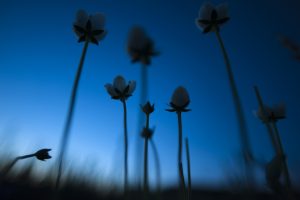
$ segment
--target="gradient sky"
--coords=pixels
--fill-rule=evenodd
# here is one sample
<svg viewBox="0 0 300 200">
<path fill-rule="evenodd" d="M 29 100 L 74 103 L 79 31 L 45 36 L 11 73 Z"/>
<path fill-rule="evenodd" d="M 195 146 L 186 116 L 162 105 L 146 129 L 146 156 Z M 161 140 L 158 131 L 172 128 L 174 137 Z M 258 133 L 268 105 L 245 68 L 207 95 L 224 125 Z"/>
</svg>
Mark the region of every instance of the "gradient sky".
<svg viewBox="0 0 300 200">
<path fill-rule="evenodd" d="M 155 42 L 157 48 L 162 54 L 154 59 L 149 69 L 150 100 L 155 103 L 156 110 L 151 119 L 151 125 L 156 127 L 154 138 L 160 154 L 163 184 L 167 185 L 177 181 L 177 122 L 176 115 L 165 111 L 174 89 L 181 84 L 190 92 L 192 112 L 183 114 L 183 135 L 189 138 L 192 167 L 192 182 L 202 184 L 226 184 L 231 176 L 239 171 L 240 147 L 233 103 L 223 59 L 215 34 L 202 34 L 195 24 L 199 9 L 204 1 L 198 0 L 80 0 L 64 1 L 52 0 L 34 1 L 0 0 L 0 7 L 0 135 L 2 148 L 6 148 L 18 155 L 32 152 L 45 147 L 52 148 L 51 156 L 56 157 L 66 115 L 72 86 L 83 45 L 78 42 L 72 28 L 77 9 L 85 9 L 88 13 L 103 12 L 106 17 L 107 36 L 98 46 L 90 45 L 88 50 L 80 83 L 76 108 L 68 151 L 68 163 L 81 169 L 91 166 L 106 180 L 119 180 L 122 174 L 123 145 L 122 106 L 120 102 L 111 100 L 103 85 L 112 82 L 115 76 L 121 74 L 128 80 L 137 80 L 137 91 L 128 101 L 129 123 L 129 142 L 130 176 L 133 181 L 135 148 L 137 115 L 139 110 L 139 85 L 140 64 L 131 64 L 126 49 L 126 41 L 129 30 L 134 25 L 142 25 Z M 279 41 L 279 35 L 285 35 L 300 43 L 299 9 L 300 4 L 299 0 L 246 1 L 228 0 L 231 19 L 220 31 L 229 54 L 245 113 L 254 154 L 261 160 L 270 160 L 274 154 L 265 127 L 252 113 L 258 106 L 252 85 L 258 85 L 265 103 L 273 105 L 284 101 L 287 106 L 287 119 L 278 123 L 293 180 L 299 179 L 300 158 L 298 154 L 300 137 L 298 123 L 300 111 L 300 62 L 293 59 L 291 54 Z M 154 181 L 154 167 L 152 153 L 150 148 L 150 180 Z M 55 164 L 55 158 L 37 166 L 39 170 Z M 210 1 L 215 4 L 223 3 L 223 1 Z"/>
</svg>

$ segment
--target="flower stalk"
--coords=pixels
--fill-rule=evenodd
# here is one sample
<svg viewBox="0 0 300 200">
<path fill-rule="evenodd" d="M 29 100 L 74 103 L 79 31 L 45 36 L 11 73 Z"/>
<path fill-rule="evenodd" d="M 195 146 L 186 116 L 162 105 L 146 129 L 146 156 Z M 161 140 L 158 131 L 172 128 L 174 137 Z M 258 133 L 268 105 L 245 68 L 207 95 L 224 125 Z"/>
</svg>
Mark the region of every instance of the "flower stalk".
<svg viewBox="0 0 300 200">
<path fill-rule="evenodd" d="M 126 102 L 125 100 L 121 100 L 122 104 L 123 104 L 124 116 L 124 193 L 127 194 L 128 188 L 128 140 L 127 123 L 127 111 Z"/>
<path fill-rule="evenodd" d="M 188 179 L 188 186 L 187 199 L 190 200 L 191 198 L 191 188 L 192 190 L 191 181 L 191 176 L 190 161 L 190 156 L 189 149 L 188 138 L 185 138 L 186 152 L 187 163 Z"/>
</svg>

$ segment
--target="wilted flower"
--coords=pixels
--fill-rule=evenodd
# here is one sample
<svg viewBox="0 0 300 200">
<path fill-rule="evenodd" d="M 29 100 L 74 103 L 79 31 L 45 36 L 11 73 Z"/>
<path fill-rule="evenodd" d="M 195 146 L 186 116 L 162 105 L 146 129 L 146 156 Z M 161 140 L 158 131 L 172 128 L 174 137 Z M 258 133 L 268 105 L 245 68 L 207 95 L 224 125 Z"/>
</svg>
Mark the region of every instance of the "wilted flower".
<svg viewBox="0 0 300 200">
<path fill-rule="evenodd" d="M 209 3 L 205 3 L 200 9 L 199 14 L 199 18 L 196 19 L 196 23 L 203 32 L 203 33 L 207 33 L 213 31 L 219 31 L 219 27 L 229 20 L 228 12 L 228 8 L 227 4 L 221 4 L 215 7 L 211 4 Z"/>
<path fill-rule="evenodd" d="M 49 155 L 49 151 L 51 151 L 51 149 L 42 149 L 38 151 L 33 155 L 36 157 L 36 158 L 42 161 L 44 161 L 45 159 L 49 159 L 52 157 Z"/>
<path fill-rule="evenodd" d="M 276 122 L 277 120 L 284 119 L 286 114 L 285 104 L 279 104 L 272 107 L 266 106 L 265 104 L 263 111 L 261 107 L 260 107 L 256 113 L 255 113 L 258 118 L 264 123 L 272 122 Z"/>
<path fill-rule="evenodd" d="M 146 115 L 150 115 L 153 111 L 154 113 L 154 104 L 151 105 L 149 101 L 144 105 L 143 106 L 141 105 L 142 112 L 143 111 Z"/>
<path fill-rule="evenodd" d="M 103 14 L 99 13 L 97 13 L 94 15 L 90 15 L 90 16 L 83 10 L 79 10 L 77 13 L 76 20 L 74 23 L 73 28 L 74 26 L 74 31 L 78 37 L 79 37 L 78 42 L 82 42 L 88 40 L 93 43 L 98 45 L 98 42 L 102 39 L 103 39 L 106 34 L 106 32 L 104 29 L 105 22 L 105 18 Z"/>
<path fill-rule="evenodd" d="M 154 128 L 152 129 L 145 127 L 144 127 L 142 131 L 141 135 L 143 138 L 147 138 L 150 139 L 154 133 Z"/>
<path fill-rule="evenodd" d="M 172 96 L 172 97 L 171 101 L 169 105 L 170 105 L 171 109 L 167 109 L 167 111 L 174 112 L 187 112 L 191 110 L 186 108 L 189 105 L 190 101 L 189 95 L 187 91 L 184 87 L 180 86 L 176 88 Z"/>
<path fill-rule="evenodd" d="M 136 62 L 140 61 L 142 63 L 148 66 L 151 62 L 151 57 L 159 54 L 154 48 L 154 43 L 151 38 L 147 35 L 145 31 L 142 27 L 137 26 L 133 28 L 132 28 L 129 34 L 128 42 L 127 47 L 128 52 L 131 58 L 132 62 Z"/>
<path fill-rule="evenodd" d="M 134 81 L 129 81 L 127 85 L 126 82 L 126 80 L 121 76 L 119 75 L 114 79 L 113 84 L 106 84 L 105 87 L 107 91 L 110 95 L 112 99 L 121 100 L 121 101 L 125 100 L 129 97 L 131 96 L 134 91 L 136 86 L 136 82 Z"/>
</svg>

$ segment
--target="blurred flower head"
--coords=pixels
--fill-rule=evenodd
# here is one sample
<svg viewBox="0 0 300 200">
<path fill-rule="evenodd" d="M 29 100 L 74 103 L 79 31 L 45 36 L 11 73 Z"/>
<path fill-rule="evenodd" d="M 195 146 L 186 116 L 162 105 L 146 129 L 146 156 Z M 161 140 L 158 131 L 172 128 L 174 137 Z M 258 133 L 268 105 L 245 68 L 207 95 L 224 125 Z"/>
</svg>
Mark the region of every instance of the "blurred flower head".
<svg viewBox="0 0 300 200">
<path fill-rule="evenodd" d="M 145 104 L 143 105 L 141 105 L 142 112 L 143 111 L 146 115 L 150 115 L 153 111 L 154 113 L 154 104 L 151 105 L 149 101 Z"/>
<path fill-rule="evenodd" d="M 134 81 L 129 81 L 128 84 L 127 84 L 125 79 L 121 76 L 120 75 L 114 78 L 113 84 L 106 84 L 105 87 L 112 99 L 124 101 L 125 100 L 129 97 L 133 95 L 132 94 L 134 91 L 136 86 L 136 82 Z"/>
<path fill-rule="evenodd" d="M 51 151 L 51 149 L 42 149 L 38 151 L 34 154 L 36 158 L 42 161 L 47 160 L 45 159 L 49 159 L 52 157 L 49 155 L 49 151 Z"/>
<path fill-rule="evenodd" d="M 156 56 L 159 54 L 154 48 L 154 43 L 152 39 L 148 36 L 143 28 L 138 26 L 136 26 L 131 29 L 129 33 L 128 40 L 127 49 L 130 56 L 132 62 L 140 62 L 145 65 L 147 65 L 151 64 L 151 57 Z"/>
<path fill-rule="evenodd" d="M 286 112 L 285 105 L 283 104 L 279 104 L 272 107 L 270 107 L 266 105 L 264 105 L 264 109 L 263 109 L 260 107 L 255 113 L 255 114 L 263 123 L 276 122 L 281 119 L 284 119 L 286 116 Z"/>
<path fill-rule="evenodd" d="M 106 34 L 106 32 L 104 29 L 105 22 L 105 18 L 103 14 L 99 13 L 97 13 L 93 15 L 89 15 L 83 10 L 79 10 L 76 15 L 76 19 L 73 25 L 74 31 L 78 37 L 78 42 L 82 42 L 88 40 L 90 42 L 98 45 L 98 42 L 103 39 Z"/>
<path fill-rule="evenodd" d="M 199 13 L 199 17 L 196 19 L 196 23 L 199 28 L 204 32 L 202 33 L 206 33 L 214 31 L 219 31 L 219 27 L 229 20 L 228 12 L 228 8 L 227 4 L 221 4 L 217 6 L 216 7 L 209 3 L 204 3 L 200 9 Z"/>
<path fill-rule="evenodd" d="M 180 86 L 178 87 L 177 87 L 173 93 L 171 101 L 169 104 L 171 108 L 169 109 L 167 109 L 167 111 L 172 112 L 187 112 L 191 110 L 186 108 L 189 105 L 190 101 L 189 95 L 187 91 L 184 87 Z"/>
<path fill-rule="evenodd" d="M 150 138 L 153 136 L 155 129 L 155 128 L 152 129 L 144 127 L 141 133 L 141 136 L 144 138 L 152 139 Z"/>
</svg>

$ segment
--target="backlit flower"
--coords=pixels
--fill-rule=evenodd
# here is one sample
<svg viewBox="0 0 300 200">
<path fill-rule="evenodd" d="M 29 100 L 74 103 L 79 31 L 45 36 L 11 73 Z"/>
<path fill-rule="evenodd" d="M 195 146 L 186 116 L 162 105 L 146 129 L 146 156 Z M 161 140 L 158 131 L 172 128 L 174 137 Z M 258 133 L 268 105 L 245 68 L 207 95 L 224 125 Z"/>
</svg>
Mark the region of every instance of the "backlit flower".
<svg viewBox="0 0 300 200">
<path fill-rule="evenodd" d="M 131 96 L 134 91 L 136 86 L 136 82 L 134 81 L 129 81 L 128 84 L 127 84 L 125 79 L 121 76 L 118 76 L 114 79 L 113 84 L 106 84 L 105 87 L 107 91 L 110 95 L 112 99 L 121 100 L 121 101 L 125 100 L 129 97 Z"/>
<path fill-rule="evenodd" d="M 196 19 L 196 23 L 198 27 L 202 30 L 203 30 L 203 33 L 207 33 L 213 31 L 219 31 L 219 27 L 229 20 L 228 12 L 228 8 L 227 4 L 221 4 L 217 6 L 216 7 L 209 3 L 205 3 L 200 9 L 199 14 L 199 18 Z"/>
<path fill-rule="evenodd" d="M 283 104 L 279 104 L 272 107 L 266 106 L 265 104 L 264 109 L 260 108 L 258 110 L 255 114 L 260 120 L 265 123 L 272 122 L 276 122 L 277 120 L 284 119 L 286 116 L 286 112 L 285 105 Z"/>
<path fill-rule="evenodd" d="M 36 158 L 42 161 L 47 160 L 45 159 L 49 159 L 52 157 L 49 155 L 49 151 L 51 151 L 51 149 L 40 149 L 42 150 L 37 151 L 34 155 Z"/>
<path fill-rule="evenodd" d="M 150 115 L 153 111 L 154 113 L 154 104 L 151 105 L 149 101 L 144 105 L 143 106 L 141 105 L 142 112 L 143 111 L 146 115 Z"/>
<path fill-rule="evenodd" d="M 158 55 L 158 53 L 154 48 L 154 43 L 152 39 L 147 35 L 145 31 L 142 27 L 137 26 L 132 28 L 129 34 L 127 48 L 129 54 L 132 62 L 141 62 L 142 64 L 149 65 L 151 62 L 151 57 L 154 56 Z"/>
<path fill-rule="evenodd" d="M 179 112 L 186 112 L 191 110 L 186 108 L 189 105 L 190 101 L 189 95 L 187 91 L 184 87 L 180 86 L 176 88 L 172 96 L 172 97 L 171 101 L 169 105 L 170 105 L 171 109 L 167 109 L 167 111 L 174 112 L 174 111 Z"/>
<path fill-rule="evenodd" d="M 141 134 L 142 137 L 145 138 L 151 139 L 152 135 L 153 137 L 154 132 L 154 128 L 152 129 L 144 127 Z"/>
<path fill-rule="evenodd" d="M 97 13 L 93 15 L 89 15 L 83 10 L 79 10 L 77 13 L 76 20 L 74 23 L 73 28 L 74 26 L 74 31 L 78 37 L 78 42 L 82 42 L 88 40 L 93 43 L 98 45 L 98 42 L 102 39 L 103 39 L 106 34 L 106 32 L 104 29 L 105 22 L 105 18 L 103 14 L 99 13 Z"/>
</svg>

